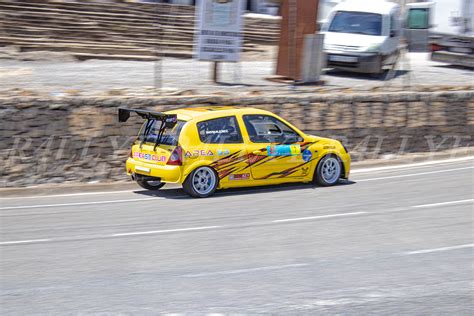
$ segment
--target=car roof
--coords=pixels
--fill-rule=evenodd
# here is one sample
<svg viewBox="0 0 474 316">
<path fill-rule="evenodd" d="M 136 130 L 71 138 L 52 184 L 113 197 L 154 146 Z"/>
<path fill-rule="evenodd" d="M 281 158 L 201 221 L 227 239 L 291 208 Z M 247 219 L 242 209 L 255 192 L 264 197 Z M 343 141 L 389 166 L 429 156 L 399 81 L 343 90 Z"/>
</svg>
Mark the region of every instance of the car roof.
<svg viewBox="0 0 474 316">
<path fill-rule="evenodd" d="M 196 107 L 184 108 L 165 112 L 168 114 L 178 114 L 178 119 L 188 121 L 196 119 L 202 120 L 207 119 L 211 119 L 215 117 L 219 117 L 230 116 L 238 114 L 272 114 L 271 112 L 254 108 L 248 107 L 226 106 L 205 106 L 201 107 Z"/>
<path fill-rule="evenodd" d="M 379 14 L 389 14 L 395 8 L 400 7 L 395 3 L 384 0 L 350 0 L 341 3 L 334 7 L 333 11 L 342 11 L 363 12 Z"/>
</svg>

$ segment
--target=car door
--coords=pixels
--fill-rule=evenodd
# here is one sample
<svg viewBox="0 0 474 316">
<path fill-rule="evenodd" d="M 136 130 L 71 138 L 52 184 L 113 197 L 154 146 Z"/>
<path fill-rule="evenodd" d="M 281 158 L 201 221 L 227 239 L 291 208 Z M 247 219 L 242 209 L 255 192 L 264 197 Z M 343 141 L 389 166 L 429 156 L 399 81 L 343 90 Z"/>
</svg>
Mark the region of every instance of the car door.
<svg viewBox="0 0 474 316">
<path fill-rule="evenodd" d="M 303 177 L 308 174 L 309 168 L 307 151 L 301 152 L 301 145 L 304 140 L 302 136 L 282 121 L 275 117 L 268 115 L 243 115 L 243 120 L 249 139 L 248 138 L 247 150 L 249 157 L 249 165 L 253 179 L 258 180 L 270 179 Z"/>
<path fill-rule="evenodd" d="M 197 157 L 211 161 L 210 166 L 214 168 L 218 174 L 221 183 L 236 180 L 250 180 L 250 175 L 249 170 L 245 171 L 247 166 L 246 160 L 247 154 L 245 149 L 240 127 L 235 116 L 226 116 L 203 121 L 196 124 L 200 141 L 200 147 L 185 153 L 186 157 Z"/>
<path fill-rule="evenodd" d="M 382 53 L 386 56 L 385 64 L 390 64 L 396 61 L 400 42 L 400 29 L 399 16 L 398 11 L 394 11 L 388 16 L 389 24 L 389 29 L 388 36 L 385 42 L 385 48 Z"/>
</svg>

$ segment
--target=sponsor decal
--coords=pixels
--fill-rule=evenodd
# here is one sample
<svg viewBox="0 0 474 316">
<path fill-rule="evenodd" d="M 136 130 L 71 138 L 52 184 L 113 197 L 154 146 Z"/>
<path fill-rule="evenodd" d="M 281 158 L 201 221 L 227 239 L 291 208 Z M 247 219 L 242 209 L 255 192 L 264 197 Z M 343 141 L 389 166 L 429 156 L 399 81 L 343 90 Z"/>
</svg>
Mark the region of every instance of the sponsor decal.
<svg viewBox="0 0 474 316">
<path fill-rule="evenodd" d="M 300 145 L 277 145 L 275 146 L 269 146 L 267 147 L 267 151 L 269 156 L 293 156 L 301 154 L 301 149 Z"/>
<path fill-rule="evenodd" d="M 308 174 L 309 170 L 309 167 L 303 167 L 302 169 L 302 173 L 304 176 Z"/>
<path fill-rule="evenodd" d="M 188 151 L 185 153 L 185 157 L 188 158 L 196 158 L 200 156 L 206 156 L 210 157 L 215 155 L 214 154 L 211 150 L 196 150 L 192 151 Z"/>
<path fill-rule="evenodd" d="M 189 151 L 188 150 L 185 154 L 185 158 L 190 158 L 194 159 L 198 157 L 198 155 L 195 155 L 193 154 Z"/>
<path fill-rule="evenodd" d="M 310 150 L 307 149 L 303 151 L 302 154 L 303 159 L 305 162 L 309 162 L 312 158 L 312 154 Z"/>
<path fill-rule="evenodd" d="M 244 173 L 246 174 L 231 174 L 229 177 L 230 180 L 249 180 L 250 178 L 250 174 L 248 173 Z"/>
<path fill-rule="evenodd" d="M 229 130 L 225 129 L 220 129 L 222 130 L 206 130 L 205 133 L 207 135 L 224 134 L 229 134 Z"/>
<path fill-rule="evenodd" d="M 226 156 L 230 155 L 230 150 L 226 149 L 221 149 L 217 150 L 217 155 L 220 156 Z"/>
<path fill-rule="evenodd" d="M 134 152 L 133 155 L 134 158 L 137 158 L 155 162 L 166 162 L 167 158 L 166 156 L 161 156 L 149 154 L 145 154 L 140 152 Z"/>
</svg>

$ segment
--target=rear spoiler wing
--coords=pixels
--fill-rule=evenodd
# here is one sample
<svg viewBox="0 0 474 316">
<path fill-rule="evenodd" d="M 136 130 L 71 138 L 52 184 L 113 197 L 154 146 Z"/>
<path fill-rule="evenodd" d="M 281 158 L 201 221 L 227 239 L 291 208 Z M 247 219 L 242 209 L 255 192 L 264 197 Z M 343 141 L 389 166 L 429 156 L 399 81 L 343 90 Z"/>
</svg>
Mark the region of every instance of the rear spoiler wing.
<svg viewBox="0 0 474 316">
<path fill-rule="evenodd" d="M 156 112 L 144 110 L 133 109 L 123 108 L 118 108 L 118 118 L 121 123 L 128 121 L 132 112 L 135 113 L 144 119 L 151 120 L 155 120 L 164 122 L 166 128 L 173 128 L 177 123 L 177 114 L 166 114 L 162 112 Z"/>
</svg>

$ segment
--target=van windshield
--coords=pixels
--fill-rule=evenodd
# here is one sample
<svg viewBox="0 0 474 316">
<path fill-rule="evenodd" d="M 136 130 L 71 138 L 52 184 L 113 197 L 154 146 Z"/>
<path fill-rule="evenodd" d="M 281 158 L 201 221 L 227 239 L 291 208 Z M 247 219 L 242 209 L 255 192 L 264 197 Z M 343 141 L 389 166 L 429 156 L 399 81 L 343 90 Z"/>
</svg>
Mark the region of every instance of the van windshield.
<svg viewBox="0 0 474 316">
<path fill-rule="evenodd" d="M 370 35 L 375 36 L 380 36 L 382 32 L 382 16 L 378 14 L 363 12 L 338 11 L 333 18 L 329 28 L 329 32 L 336 32 L 358 34 Z"/>
<path fill-rule="evenodd" d="M 163 133 L 161 139 L 157 143 L 160 127 L 162 122 L 155 120 L 147 120 L 143 125 L 140 132 L 139 138 L 142 142 L 149 143 L 154 143 L 168 145 L 172 146 L 176 146 L 178 143 L 180 133 L 186 121 L 178 120 L 177 124 L 171 129 L 166 128 Z M 147 128 L 149 129 L 147 132 Z"/>
</svg>

